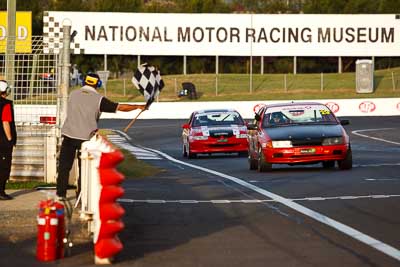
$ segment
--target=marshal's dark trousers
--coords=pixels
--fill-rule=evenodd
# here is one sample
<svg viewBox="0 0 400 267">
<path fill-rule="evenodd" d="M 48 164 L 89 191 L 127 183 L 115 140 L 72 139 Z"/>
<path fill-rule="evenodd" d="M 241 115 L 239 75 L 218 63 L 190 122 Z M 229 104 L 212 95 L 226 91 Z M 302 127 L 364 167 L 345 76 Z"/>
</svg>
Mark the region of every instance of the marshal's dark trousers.
<svg viewBox="0 0 400 267">
<path fill-rule="evenodd" d="M 9 145 L 0 146 L 0 194 L 5 192 L 5 186 L 7 181 L 10 177 L 11 168 L 12 162 L 12 157 L 13 147 L 11 144 Z"/>
<path fill-rule="evenodd" d="M 80 172 L 81 166 L 80 154 L 81 144 L 86 141 L 84 140 L 70 138 L 64 135 L 61 147 L 59 161 L 58 165 L 57 190 L 57 196 L 62 197 L 66 197 L 68 187 L 69 173 L 72 167 L 76 155 L 77 153 L 79 170 L 78 180 L 77 187 L 78 185 L 77 191 L 79 194 L 80 190 L 81 176 Z"/>
</svg>

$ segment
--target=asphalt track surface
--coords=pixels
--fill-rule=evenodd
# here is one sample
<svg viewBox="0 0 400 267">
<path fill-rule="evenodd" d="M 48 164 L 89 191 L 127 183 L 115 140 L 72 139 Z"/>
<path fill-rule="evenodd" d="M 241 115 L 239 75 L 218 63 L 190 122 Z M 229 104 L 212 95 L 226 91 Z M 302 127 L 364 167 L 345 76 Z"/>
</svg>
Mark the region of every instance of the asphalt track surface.
<svg viewBox="0 0 400 267">
<path fill-rule="evenodd" d="M 128 132 L 131 141 L 122 141 L 116 136 L 115 142 L 122 146 L 150 148 L 149 155 L 144 155 L 141 150 L 137 155 L 149 163 L 161 168 L 163 172 L 155 177 L 136 180 L 127 180 L 124 185 L 126 192 L 122 202 L 127 212 L 124 220 L 126 227 L 120 236 L 125 247 L 117 259 L 121 266 L 400 266 L 400 117 L 359 117 L 350 119 L 351 123 L 346 129 L 351 138 L 354 168 L 345 172 L 337 169 L 326 170 L 320 165 L 297 166 L 275 165 L 272 172 L 264 173 L 249 170 L 246 158 L 235 155 L 223 155 L 203 156 L 190 160 L 183 158 L 180 139 L 182 120 L 138 120 Z M 127 125 L 127 120 L 102 120 L 101 128 L 123 129 Z M 305 215 L 310 209 L 311 215 Z"/>
<path fill-rule="evenodd" d="M 400 266 L 400 117 L 359 117 L 350 119 L 351 124 L 345 127 L 351 139 L 353 154 L 353 170 L 346 171 L 335 169 L 327 170 L 318 165 L 293 166 L 275 165 L 271 172 L 261 173 L 249 170 L 247 158 L 224 154 L 188 159 L 182 157 L 181 140 L 181 126 L 185 120 L 138 120 L 128 132 L 129 142 L 114 136 L 114 140 L 118 145 L 150 148 L 148 156 L 139 151 L 138 157 L 162 169 L 161 174 L 143 179 L 127 179 L 124 185 L 126 192 L 121 202 L 126 210 L 124 220 L 126 227 L 120 236 L 125 248 L 117 258 L 117 266 L 364 266 Z M 101 120 L 101 128 L 122 129 L 128 124 L 127 120 Z M 361 242 L 355 238 L 363 240 L 373 238 L 373 242 Z M 303 214 L 309 210 L 313 212 L 314 217 Z M 348 229 L 356 230 L 356 238 Z"/>
</svg>

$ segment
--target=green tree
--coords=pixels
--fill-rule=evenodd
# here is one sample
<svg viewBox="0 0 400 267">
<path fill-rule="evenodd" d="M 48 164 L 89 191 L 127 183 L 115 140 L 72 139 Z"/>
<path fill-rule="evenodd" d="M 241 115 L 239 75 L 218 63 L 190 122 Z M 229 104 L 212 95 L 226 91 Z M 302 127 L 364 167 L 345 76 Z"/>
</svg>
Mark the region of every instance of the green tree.
<svg viewBox="0 0 400 267">
<path fill-rule="evenodd" d="M 399 13 L 400 11 L 400 1 L 396 0 L 381 0 L 377 1 L 361 0 L 348 0 L 350 1 L 342 0 L 310 0 L 305 2 L 304 9 L 304 13 L 315 14 L 360 14 Z"/>
<path fill-rule="evenodd" d="M 178 4 L 179 12 L 194 13 L 225 13 L 230 12 L 231 9 L 230 9 L 228 4 L 221 0 L 184 0 L 180 1 L 174 1 Z"/>
<path fill-rule="evenodd" d="M 378 13 L 387 13 L 391 14 L 396 13 L 400 13 L 400 1 L 396 0 L 380 0 L 379 3 Z"/>
<path fill-rule="evenodd" d="M 114 1 L 106 0 L 88 0 L 83 4 L 83 8 L 87 11 L 98 12 L 140 12 L 142 9 L 143 5 L 143 1 L 141 0 L 112 0 Z"/>
</svg>

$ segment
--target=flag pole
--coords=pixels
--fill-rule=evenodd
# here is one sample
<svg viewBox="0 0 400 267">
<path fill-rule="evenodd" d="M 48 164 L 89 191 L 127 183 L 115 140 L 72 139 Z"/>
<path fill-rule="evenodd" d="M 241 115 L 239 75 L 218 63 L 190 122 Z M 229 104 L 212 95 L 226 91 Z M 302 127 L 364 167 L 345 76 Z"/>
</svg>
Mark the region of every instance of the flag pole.
<svg viewBox="0 0 400 267">
<path fill-rule="evenodd" d="M 144 110 L 141 110 L 139 114 L 134 118 L 130 121 L 130 122 L 125 128 L 125 129 L 123 130 L 126 134 L 129 129 L 135 122 L 141 113 L 145 111 L 147 109 L 142 109 Z"/>
</svg>

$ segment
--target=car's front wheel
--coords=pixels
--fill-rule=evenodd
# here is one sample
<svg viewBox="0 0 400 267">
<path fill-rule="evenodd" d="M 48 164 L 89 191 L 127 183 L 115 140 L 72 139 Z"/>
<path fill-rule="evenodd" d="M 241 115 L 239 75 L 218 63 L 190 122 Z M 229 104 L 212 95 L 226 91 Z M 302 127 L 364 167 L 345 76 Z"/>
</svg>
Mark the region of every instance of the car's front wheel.
<svg viewBox="0 0 400 267">
<path fill-rule="evenodd" d="M 344 170 L 348 170 L 352 168 L 352 151 L 350 147 L 347 152 L 346 156 L 343 160 L 339 160 L 338 163 L 339 169 Z"/>
<path fill-rule="evenodd" d="M 272 168 L 272 164 L 267 162 L 262 151 L 261 146 L 258 151 L 258 170 L 259 172 L 263 172 L 270 171 Z"/>
</svg>

